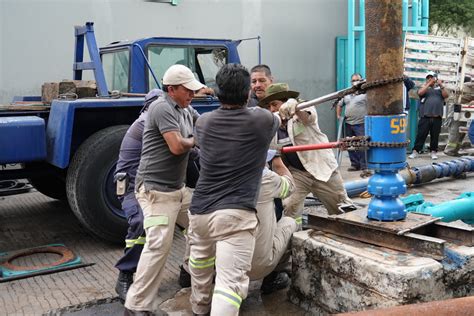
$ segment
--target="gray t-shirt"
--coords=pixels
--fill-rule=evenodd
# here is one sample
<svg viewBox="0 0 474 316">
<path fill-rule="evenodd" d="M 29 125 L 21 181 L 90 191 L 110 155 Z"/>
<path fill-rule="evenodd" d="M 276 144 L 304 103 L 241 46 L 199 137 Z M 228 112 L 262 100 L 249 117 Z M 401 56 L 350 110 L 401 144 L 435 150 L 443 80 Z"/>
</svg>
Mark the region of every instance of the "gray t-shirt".
<svg viewBox="0 0 474 316">
<path fill-rule="evenodd" d="M 346 123 L 351 125 L 362 124 L 364 123 L 365 116 L 367 115 L 367 95 L 365 94 L 355 95 L 353 94 L 345 96 L 343 100 L 345 104 L 345 119 Z"/>
<path fill-rule="evenodd" d="M 145 121 L 145 125 L 143 135 L 143 149 L 136 179 L 136 189 L 143 183 L 146 190 L 169 191 L 180 189 L 184 184 L 189 153 L 178 155 L 172 154 L 163 136 L 163 133 L 173 131 L 180 132 L 181 136 L 186 138 L 193 134 L 193 119 L 194 109 L 189 107 L 184 109 L 179 107 L 166 93 L 150 105 L 149 113 Z"/>
<path fill-rule="evenodd" d="M 266 161 L 267 151 L 279 125 L 279 119 L 268 110 L 257 107 L 249 108 L 245 107 L 241 109 L 229 110 L 220 108 L 212 112 L 203 114 L 196 122 L 196 132 L 197 142 L 200 147 L 200 176 L 192 200 L 190 210 L 191 214 L 204 214 L 228 208 L 256 211 L 256 205 L 259 192 L 262 173 Z"/>
<path fill-rule="evenodd" d="M 420 109 L 420 117 L 442 117 L 443 113 L 444 98 L 442 96 L 442 91 L 438 88 L 433 88 L 429 87 L 423 96 L 420 97 L 421 104 Z"/>
</svg>

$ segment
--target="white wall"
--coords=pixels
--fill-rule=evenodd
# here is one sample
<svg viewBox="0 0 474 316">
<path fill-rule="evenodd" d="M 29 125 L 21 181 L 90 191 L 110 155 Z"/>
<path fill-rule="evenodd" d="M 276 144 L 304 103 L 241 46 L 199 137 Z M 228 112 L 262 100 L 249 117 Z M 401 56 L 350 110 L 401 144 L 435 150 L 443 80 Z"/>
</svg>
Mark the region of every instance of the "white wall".
<svg viewBox="0 0 474 316">
<path fill-rule="evenodd" d="M 96 37 L 99 47 L 120 39 L 134 39 L 151 36 L 223 38 L 239 39 L 260 35 L 262 39 L 262 61 L 271 67 L 277 81 L 288 82 L 292 88 L 301 92 L 303 98 L 310 99 L 334 91 L 336 78 L 335 53 L 335 37 L 347 34 L 347 0 L 181 0 L 178 6 L 147 0 L 0 0 L 0 104 L 8 103 L 14 95 L 39 95 L 41 83 L 72 78 L 72 66 L 74 46 L 73 26 L 89 21 L 95 22 Z M 335 127 L 334 114 L 329 104 L 318 108 L 321 128 L 333 139 Z M 241 44 L 240 50 L 242 63 L 250 68 L 257 63 L 257 43 L 253 41 Z"/>
</svg>

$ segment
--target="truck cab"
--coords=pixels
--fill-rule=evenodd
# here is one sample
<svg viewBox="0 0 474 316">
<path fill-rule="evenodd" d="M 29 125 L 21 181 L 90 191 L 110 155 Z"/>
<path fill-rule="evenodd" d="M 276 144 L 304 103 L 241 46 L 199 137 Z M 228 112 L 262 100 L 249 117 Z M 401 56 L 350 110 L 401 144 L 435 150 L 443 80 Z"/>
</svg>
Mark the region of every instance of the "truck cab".
<svg viewBox="0 0 474 316">
<path fill-rule="evenodd" d="M 215 76 L 220 67 L 227 63 L 241 63 L 237 51 L 238 41 L 224 40 L 154 37 L 132 41 L 125 41 L 115 42 L 103 47 L 100 51 L 105 77 L 109 90 L 133 93 L 145 93 L 155 88 L 161 88 L 161 79 L 166 71 L 171 65 L 180 64 L 187 66 L 192 70 L 199 81 L 211 88 L 215 88 Z"/>
<path fill-rule="evenodd" d="M 137 118 L 147 92 L 154 88 L 161 88 L 161 79 L 168 67 L 174 64 L 182 64 L 188 66 L 202 83 L 215 89 L 215 76 L 220 67 L 227 63 L 240 63 L 237 47 L 241 41 L 226 40 L 159 37 L 146 38 L 133 41 L 118 41 L 97 49 L 92 22 L 75 28 L 76 43 L 73 70 L 73 80 L 82 80 L 82 70 L 93 70 L 97 90 L 97 97 L 79 98 L 61 96 L 48 104 L 43 104 L 40 96 L 16 97 L 13 104 L 4 109 L 0 109 L 0 142 L 2 146 L 0 153 L 0 165 L 15 164 L 22 167 L 0 169 L 0 180 L 27 178 L 39 192 L 56 199 L 67 200 L 74 214 L 88 230 L 101 238 L 114 242 L 122 242 L 127 228 L 127 223 L 116 195 L 113 177 L 121 141 L 130 124 Z M 213 110 L 219 106 L 218 100 L 210 95 L 193 99 L 192 106 L 201 113 Z M 83 62 L 85 42 L 89 52 L 90 62 Z"/>
</svg>

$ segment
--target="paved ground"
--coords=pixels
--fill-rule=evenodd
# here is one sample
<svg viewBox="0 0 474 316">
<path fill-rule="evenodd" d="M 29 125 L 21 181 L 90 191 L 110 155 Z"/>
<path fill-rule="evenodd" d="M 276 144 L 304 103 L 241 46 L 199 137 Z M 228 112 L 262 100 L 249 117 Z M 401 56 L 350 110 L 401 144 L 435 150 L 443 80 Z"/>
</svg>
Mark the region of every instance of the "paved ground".
<svg viewBox="0 0 474 316">
<path fill-rule="evenodd" d="M 96 263 L 92 266 L 19 280 L 0 284 L 0 315 L 118 315 L 122 314 L 122 306 L 117 300 L 113 289 L 117 274 L 114 264 L 122 252 L 122 247 L 106 243 L 91 236 L 81 227 L 65 203 L 50 199 L 37 192 L 0 198 L 0 251 L 8 251 L 55 243 L 63 243 L 88 263 Z M 166 275 L 160 295 L 157 299 L 162 303 L 161 308 L 173 315 L 190 315 L 188 299 L 190 291 L 186 290 L 179 291 L 177 284 L 178 268 L 184 248 L 184 238 L 176 231 L 172 254 L 166 266 Z M 288 302 L 285 290 L 266 297 L 259 296 L 259 283 L 254 281 L 249 297 L 242 306 L 242 315 L 305 315 L 304 311 Z M 467 179 L 454 181 L 446 180 L 436 181 L 432 184 L 410 189 L 409 193 L 423 193 L 427 200 L 437 203 L 454 198 L 465 191 L 474 189 L 474 174 L 470 174 Z M 341 171 L 345 181 L 360 179 L 357 172 L 347 172 L 348 158 L 344 157 Z M 411 165 L 416 166 L 432 163 L 427 154 L 417 159 L 408 161 Z M 37 257 L 22 259 L 15 263 L 24 265 L 33 262 L 38 263 L 52 258 Z M 367 204 L 369 199 L 355 198 L 356 202 L 361 205 Z M 454 159 L 441 154 L 439 162 Z"/>
</svg>

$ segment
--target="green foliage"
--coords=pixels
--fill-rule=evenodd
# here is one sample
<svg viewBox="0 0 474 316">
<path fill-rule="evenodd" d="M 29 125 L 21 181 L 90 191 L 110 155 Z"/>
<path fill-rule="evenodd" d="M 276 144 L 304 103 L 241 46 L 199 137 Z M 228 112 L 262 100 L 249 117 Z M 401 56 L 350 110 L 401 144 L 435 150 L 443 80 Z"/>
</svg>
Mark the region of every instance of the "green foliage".
<svg viewBox="0 0 474 316">
<path fill-rule="evenodd" d="M 474 0 L 430 0 L 430 4 L 429 8 L 430 12 L 429 20 L 431 29 L 433 30 L 433 26 L 437 24 L 437 33 L 452 33 L 458 30 L 462 30 L 470 35 L 474 34 Z"/>
</svg>

